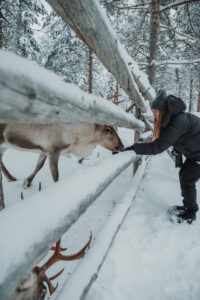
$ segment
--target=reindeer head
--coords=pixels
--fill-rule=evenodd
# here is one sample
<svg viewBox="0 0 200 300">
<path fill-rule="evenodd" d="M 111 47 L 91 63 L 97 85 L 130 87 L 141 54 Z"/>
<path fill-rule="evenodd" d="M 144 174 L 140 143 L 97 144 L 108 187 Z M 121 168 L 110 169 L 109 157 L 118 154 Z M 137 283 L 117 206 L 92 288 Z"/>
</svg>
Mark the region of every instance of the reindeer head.
<svg viewBox="0 0 200 300">
<path fill-rule="evenodd" d="M 121 151 L 124 147 L 116 131 L 113 127 L 105 125 L 101 125 L 97 124 L 95 126 L 95 141 L 102 146 L 112 151 Z"/>
</svg>

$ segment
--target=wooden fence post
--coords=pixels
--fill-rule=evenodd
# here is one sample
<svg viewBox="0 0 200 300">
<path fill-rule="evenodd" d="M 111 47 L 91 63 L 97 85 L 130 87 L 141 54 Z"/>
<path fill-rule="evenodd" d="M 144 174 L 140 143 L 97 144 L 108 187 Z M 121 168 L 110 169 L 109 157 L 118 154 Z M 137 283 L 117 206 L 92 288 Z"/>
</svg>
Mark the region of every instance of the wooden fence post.
<svg viewBox="0 0 200 300">
<path fill-rule="evenodd" d="M 193 89 L 193 81 L 192 72 L 191 70 L 190 81 L 190 86 L 189 101 L 189 112 L 191 112 L 193 107 L 192 103 Z"/>
<path fill-rule="evenodd" d="M 114 98 L 114 104 L 118 104 L 119 90 L 118 83 L 116 80 L 116 86 Z"/>
<path fill-rule="evenodd" d="M 200 81 L 199 79 L 199 83 L 198 96 L 198 104 L 197 111 L 200 112 Z"/>
<path fill-rule="evenodd" d="M 0 210 L 4 209 L 5 208 L 4 199 L 3 186 L 2 179 L 3 181 L 1 169 L 0 170 Z"/>
<path fill-rule="evenodd" d="M 136 106 L 135 117 L 138 119 L 140 119 L 141 115 L 141 110 L 137 107 Z M 135 131 L 134 142 L 135 143 L 137 143 L 139 141 L 140 133 L 139 131 Z M 135 163 L 134 161 L 133 168 L 133 175 L 134 175 L 138 167 L 139 163 L 138 159 Z"/>
<path fill-rule="evenodd" d="M 88 91 L 91 95 L 92 91 L 92 79 L 93 63 L 93 58 L 92 51 L 93 50 L 89 49 L 89 64 L 88 62 L 89 67 L 89 71 L 88 84 Z"/>
</svg>

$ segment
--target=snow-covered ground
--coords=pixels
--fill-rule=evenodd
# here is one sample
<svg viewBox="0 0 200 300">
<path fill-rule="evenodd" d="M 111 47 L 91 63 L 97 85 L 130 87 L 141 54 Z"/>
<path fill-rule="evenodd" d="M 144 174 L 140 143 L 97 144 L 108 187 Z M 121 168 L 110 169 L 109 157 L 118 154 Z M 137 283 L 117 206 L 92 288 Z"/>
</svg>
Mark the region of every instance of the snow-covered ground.
<svg viewBox="0 0 200 300">
<path fill-rule="evenodd" d="M 170 222 L 166 211 L 172 205 L 181 203 L 181 198 L 178 179 L 178 170 L 174 168 L 174 164 L 167 154 L 163 154 L 152 157 L 145 171 L 143 179 L 133 203 L 132 208 L 125 220 L 101 269 L 97 279 L 86 297 L 87 300 L 108 300 L 112 299 L 119 300 L 155 300 L 159 299 L 170 300 L 188 300 L 199 299 L 200 291 L 200 218 L 197 214 L 197 221 L 192 225 L 175 225 Z M 127 191 L 131 188 L 133 183 L 132 172 L 132 165 L 122 172 L 78 221 L 70 229 L 63 237 L 61 246 L 68 248 L 66 254 L 71 254 L 78 251 L 89 238 L 89 232 L 93 231 L 93 246 L 99 233 L 111 215 L 115 206 L 122 202 Z M 42 182 L 42 189 L 49 188 L 53 183 L 47 162 L 33 181 L 33 186 L 29 189 L 23 191 L 22 184 L 23 180 L 33 169 L 38 156 L 33 153 L 8 150 L 4 157 L 4 161 L 11 174 L 20 179 L 16 182 L 11 183 L 4 180 L 5 203 L 7 207 L 15 205 L 20 201 L 26 201 L 31 194 L 38 193 L 38 184 Z M 66 159 L 64 156 L 59 162 L 60 179 L 70 177 L 79 168 L 86 168 L 112 155 L 108 150 L 97 147 L 92 156 L 81 165 L 77 163 L 77 158 Z M 53 275 L 64 267 L 65 271 L 60 277 L 56 279 L 54 285 L 58 282 L 59 287 L 50 299 L 58 299 L 63 290 L 63 286 L 69 278 L 74 269 L 78 267 L 79 261 L 59 262 L 48 270 L 47 275 Z M 133 131 L 128 129 L 120 129 L 119 134 L 125 146 L 130 145 L 133 140 Z M 24 200 L 19 199 L 22 190 L 24 195 Z M 70 201 L 70 196 L 66 192 L 66 201 Z M 200 196 L 200 187 L 198 183 L 198 190 Z M 48 218 L 48 211 L 44 215 Z M 47 260 L 50 252 L 43 262 Z M 86 255 L 89 255 L 89 250 Z"/>
<path fill-rule="evenodd" d="M 39 184 L 41 182 L 42 190 L 47 188 L 53 184 L 53 181 L 51 176 L 49 167 L 48 162 L 45 162 L 44 166 L 39 172 L 34 179 L 31 187 L 27 189 L 23 189 L 23 181 L 34 169 L 36 165 L 38 158 L 38 154 L 32 152 L 26 151 L 20 151 L 13 149 L 8 149 L 5 153 L 3 157 L 4 162 L 6 167 L 12 175 L 18 179 L 16 182 L 8 182 L 4 176 L 3 184 L 4 182 L 5 203 L 6 207 L 13 205 L 21 201 L 21 192 L 23 193 L 24 199 L 37 192 L 38 192 Z M 70 155 L 67 158 L 62 156 L 59 159 L 59 172 L 60 180 L 64 179 L 62 178 L 72 177 L 75 171 L 79 169 L 83 169 L 96 164 L 102 161 L 106 158 L 112 157 L 112 153 L 108 150 L 99 146 L 97 146 L 90 157 L 84 160 L 82 164 L 78 164 L 78 160 L 74 155 Z M 124 145 L 127 146 L 132 144 L 134 139 L 134 130 L 125 128 L 118 128 L 118 133 Z"/>
<path fill-rule="evenodd" d="M 86 299 L 89 300 L 98 300 L 102 299 L 107 300 L 113 299 L 118 300 L 161 300 L 197 300 L 200 296 L 200 217 L 197 213 L 197 221 L 192 225 L 175 225 L 170 222 L 166 212 L 169 207 L 176 204 L 181 203 L 181 198 L 178 179 L 178 170 L 174 168 L 173 163 L 166 153 L 156 156 L 152 158 L 145 172 L 144 178 L 138 192 L 131 210 L 116 238 L 97 280 L 93 285 Z M 200 187 L 198 182 L 198 199 L 200 199 Z"/>
</svg>

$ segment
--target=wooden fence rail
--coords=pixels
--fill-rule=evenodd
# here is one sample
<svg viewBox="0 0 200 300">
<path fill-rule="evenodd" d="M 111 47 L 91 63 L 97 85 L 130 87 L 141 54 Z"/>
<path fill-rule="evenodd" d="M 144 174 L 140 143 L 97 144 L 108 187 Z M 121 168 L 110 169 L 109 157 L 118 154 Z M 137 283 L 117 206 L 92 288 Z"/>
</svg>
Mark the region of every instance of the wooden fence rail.
<svg viewBox="0 0 200 300">
<path fill-rule="evenodd" d="M 82 122 L 96 123 L 137 129 L 143 131 L 144 127 L 144 123 L 136 119 L 131 113 L 126 113 L 119 107 L 97 96 L 83 92 L 76 86 L 72 84 L 67 84 L 58 76 L 51 72 L 40 67 L 35 63 L 26 60 L 13 54 L 2 51 L 0 51 L 0 122 L 26 122 L 31 123 Z"/>
</svg>

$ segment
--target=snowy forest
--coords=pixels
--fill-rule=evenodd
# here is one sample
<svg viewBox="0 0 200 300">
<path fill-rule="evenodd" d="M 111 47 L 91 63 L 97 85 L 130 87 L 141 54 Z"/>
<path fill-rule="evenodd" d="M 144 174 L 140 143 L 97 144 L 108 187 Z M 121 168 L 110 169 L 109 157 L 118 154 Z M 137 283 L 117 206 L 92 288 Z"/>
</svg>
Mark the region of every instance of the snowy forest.
<svg viewBox="0 0 200 300">
<path fill-rule="evenodd" d="M 200 117 L 200 0 L 46 0 L 0 0 L 0 229 L 0 300 L 40 300 L 44 299 L 129 300 L 195 300 L 199 299 L 200 287 L 199 255 L 200 251 L 200 219 L 190 226 L 173 224 L 169 219 L 168 209 L 181 201 L 181 193 L 179 179 L 179 169 L 174 167 L 175 156 L 168 150 L 158 155 L 138 155 L 133 151 L 119 152 L 134 143 L 151 143 L 154 120 L 150 105 L 160 89 L 165 89 L 168 94 L 182 99 L 188 113 Z M 198 182 L 197 192 L 200 196 L 200 186 Z M 55 153 L 51 152 L 50 147 L 56 149 Z"/>
</svg>

